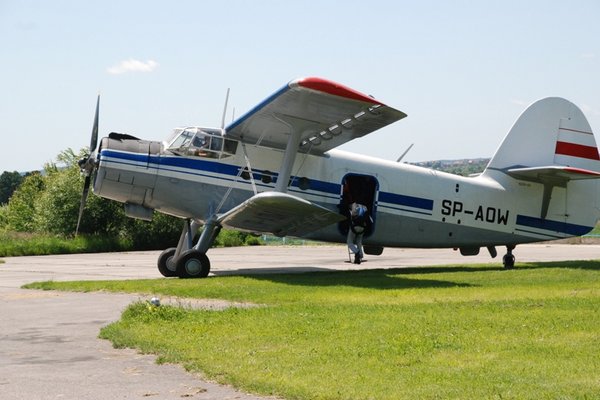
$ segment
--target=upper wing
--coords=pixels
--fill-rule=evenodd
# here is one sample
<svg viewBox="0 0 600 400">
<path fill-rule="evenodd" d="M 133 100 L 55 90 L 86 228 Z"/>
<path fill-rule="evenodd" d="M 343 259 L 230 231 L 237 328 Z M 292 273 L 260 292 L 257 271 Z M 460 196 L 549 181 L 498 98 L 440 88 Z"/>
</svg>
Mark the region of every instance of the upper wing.
<svg viewBox="0 0 600 400">
<path fill-rule="evenodd" d="M 289 194 L 277 192 L 262 192 L 252 197 L 243 203 L 218 218 L 218 222 L 225 226 L 245 231 L 271 233 L 278 236 L 301 236 L 346 218 L 342 215 L 305 200 Z"/>
<path fill-rule="evenodd" d="M 299 151 L 322 153 L 349 141 L 374 131 L 405 117 L 405 113 L 390 107 L 371 97 L 334 82 L 319 78 L 312 77 L 293 80 L 226 128 L 226 136 L 237 139 L 249 144 L 256 144 L 285 150 L 291 131 L 301 131 Z"/>
</svg>

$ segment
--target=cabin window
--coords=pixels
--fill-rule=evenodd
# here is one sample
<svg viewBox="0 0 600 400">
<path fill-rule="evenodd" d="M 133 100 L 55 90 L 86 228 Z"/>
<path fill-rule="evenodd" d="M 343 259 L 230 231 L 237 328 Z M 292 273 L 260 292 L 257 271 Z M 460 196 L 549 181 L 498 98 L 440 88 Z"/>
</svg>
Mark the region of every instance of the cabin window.
<svg viewBox="0 0 600 400">
<path fill-rule="evenodd" d="M 234 140 L 227 139 L 223 138 L 224 142 L 223 148 L 222 157 L 232 156 L 236 154 L 237 150 L 238 142 Z"/>
<path fill-rule="evenodd" d="M 195 128 L 179 128 L 175 130 L 172 141 L 168 147 L 168 150 L 176 154 L 181 155 L 208 158 L 215 158 L 219 159 L 235 155 L 237 148 L 237 141 L 224 138 L 222 129 L 193 127 Z"/>
<path fill-rule="evenodd" d="M 249 168 L 244 168 L 241 173 L 241 177 L 245 180 L 250 180 L 250 173 L 248 169 Z"/>
<path fill-rule="evenodd" d="M 273 182 L 272 174 L 270 171 L 266 171 L 262 174 L 261 179 L 261 181 L 266 184 L 269 184 Z"/>
<path fill-rule="evenodd" d="M 302 190 L 306 190 L 310 189 L 310 181 L 309 179 L 305 177 L 301 177 L 298 182 L 298 187 Z"/>
</svg>

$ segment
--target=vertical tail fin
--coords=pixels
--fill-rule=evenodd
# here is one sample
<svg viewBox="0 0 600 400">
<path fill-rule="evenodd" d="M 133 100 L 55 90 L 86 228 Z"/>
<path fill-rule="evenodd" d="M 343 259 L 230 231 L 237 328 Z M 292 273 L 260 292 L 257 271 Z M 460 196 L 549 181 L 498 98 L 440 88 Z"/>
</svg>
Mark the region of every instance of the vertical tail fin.
<svg viewBox="0 0 600 400">
<path fill-rule="evenodd" d="M 600 157 L 594 136 L 587 120 L 580 109 L 576 105 L 562 98 L 551 97 L 540 100 L 534 103 L 525 110 L 517 120 L 505 138 L 485 170 L 500 170 L 505 172 L 510 169 L 521 168 L 560 166 L 592 171 L 600 171 Z"/>
<path fill-rule="evenodd" d="M 587 120 L 579 108 L 566 100 L 559 98 L 545 98 L 530 105 L 517 120 L 494 155 L 483 174 L 498 177 L 498 171 L 516 179 L 540 184 L 516 195 L 513 201 L 521 205 L 523 214 L 517 215 L 517 225 L 548 231 L 553 231 L 570 236 L 584 234 L 590 231 L 600 216 L 599 199 L 600 157 L 594 136 Z"/>
</svg>

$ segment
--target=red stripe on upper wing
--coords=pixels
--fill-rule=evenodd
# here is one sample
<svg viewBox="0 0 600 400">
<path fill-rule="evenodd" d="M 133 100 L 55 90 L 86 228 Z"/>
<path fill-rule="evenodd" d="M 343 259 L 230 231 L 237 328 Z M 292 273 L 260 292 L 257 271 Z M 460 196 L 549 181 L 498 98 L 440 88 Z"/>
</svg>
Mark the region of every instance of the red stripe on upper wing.
<svg viewBox="0 0 600 400">
<path fill-rule="evenodd" d="M 565 142 L 557 141 L 556 146 L 555 154 L 584 158 L 594 160 L 600 160 L 600 156 L 597 147 L 588 146 L 577 144 Z"/>
<path fill-rule="evenodd" d="M 309 77 L 300 79 L 294 82 L 300 86 L 337 96 L 343 97 L 355 100 L 366 102 L 373 104 L 384 105 L 384 104 L 369 96 L 347 87 L 338 83 L 321 78 L 315 77 Z"/>
</svg>

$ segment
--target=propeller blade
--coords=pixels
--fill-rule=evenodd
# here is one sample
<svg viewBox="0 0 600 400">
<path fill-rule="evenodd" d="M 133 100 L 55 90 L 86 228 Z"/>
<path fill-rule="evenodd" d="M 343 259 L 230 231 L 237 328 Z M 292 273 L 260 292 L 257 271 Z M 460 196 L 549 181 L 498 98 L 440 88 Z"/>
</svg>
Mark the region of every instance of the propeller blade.
<svg viewBox="0 0 600 400">
<path fill-rule="evenodd" d="M 94 122 L 92 132 L 90 146 L 89 150 L 91 155 L 97 147 L 98 135 L 99 113 L 99 109 L 100 95 L 98 95 L 97 100 Z"/>
<path fill-rule="evenodd" d="M 81 172 L 85 175 L 85 179 L 80 204 L 76 229 L 75 236 L 78 235 L 89 191 L 92 176 L 95 168 L 95 164 L 91 159 L 94 155 L 97 145 L 98 139 L 99 109 L 100 95 L 98 95 L 97 100 L 90 144 L 89 151 L 89 155 L 78 162 Z"/>
<path fill-rule="evenodd" d="M 81 198 L 79 211 L 75 236 L 79 235 L 78 234 L 82 218 L 86 203 L 89 191 L 89 189 L 91 181 L 91 176 L 87 175 L 85 178 L 82 195 Z"/>
</svg>

